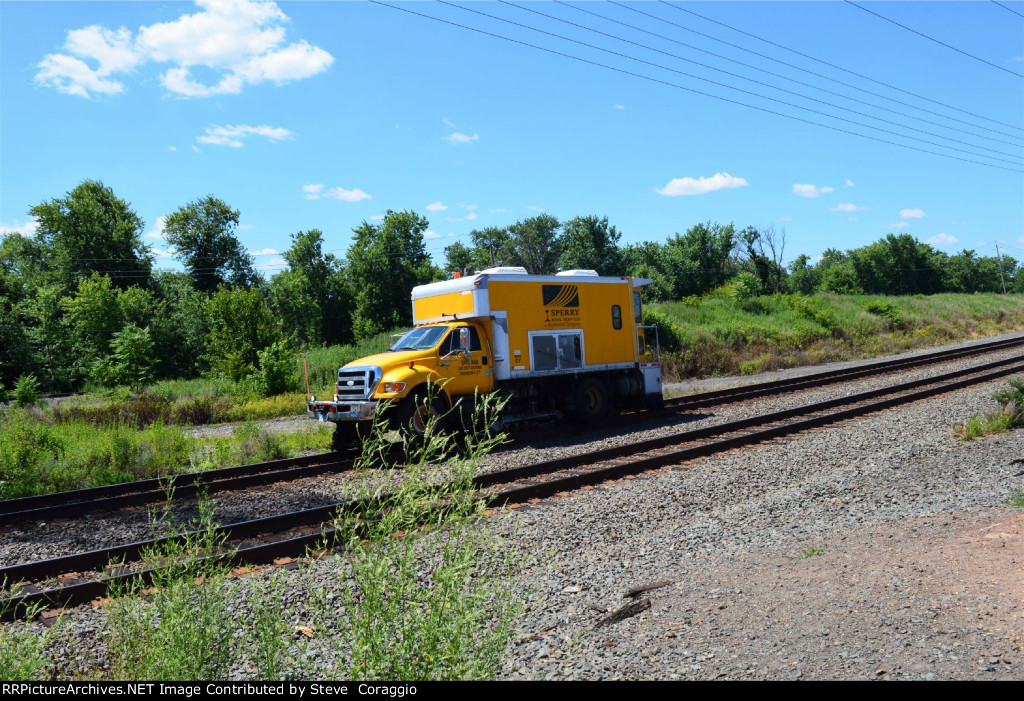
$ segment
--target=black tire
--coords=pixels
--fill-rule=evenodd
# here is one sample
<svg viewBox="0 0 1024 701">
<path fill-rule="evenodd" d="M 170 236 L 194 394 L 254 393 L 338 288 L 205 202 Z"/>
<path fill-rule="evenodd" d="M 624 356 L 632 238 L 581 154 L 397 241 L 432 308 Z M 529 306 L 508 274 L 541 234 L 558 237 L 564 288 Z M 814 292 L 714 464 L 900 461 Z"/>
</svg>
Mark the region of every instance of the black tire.
<svg viewBox="0 0 1024 701">
<path fill-rule="evenodd" d="M 573 394 L 574 406 L 573 417 L 584 423 L 596 423 L 607 416 L 611 403 L 606 385 L 597 378 L 585 377 L 576 384 Z"/>
<path fill-rule="evenodd" d="M 438 432 L 446 430 L 448 407 L 444 396 L 436 396 L 429 402 L 426 391 L 416 390 L 400 402 L 397 408 L 396 418 L 399 430 L 404 437 L 416 440 L 424 437 L 433 418 L 433 430 Z"/>
<path fill-rule="evenodd" d="M 337 452 L 345 452 L 354 448 L 360 447 L 361 443 L 357 422 L 337 422 L 332 438 L 331 448 Z"/>
</svg>

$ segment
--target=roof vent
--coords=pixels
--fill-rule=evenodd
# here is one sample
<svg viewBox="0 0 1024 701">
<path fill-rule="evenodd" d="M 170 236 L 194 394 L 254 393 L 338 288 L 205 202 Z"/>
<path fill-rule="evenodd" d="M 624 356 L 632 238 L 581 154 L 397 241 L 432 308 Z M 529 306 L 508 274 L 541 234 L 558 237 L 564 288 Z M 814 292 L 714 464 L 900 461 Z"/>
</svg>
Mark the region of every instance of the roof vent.
<svg viewBox="0 0 1024 701">
<path fill-rule="evenodd" d="M 524 267 L 518 266 L 498 266 L 479 271 L 478 274 L 497 275 L 528 275 L 527 271 Z"/>
<path fill-rule="evenodd" d="M 562 271 L 555 274 L 558 276 L 580 276 L 597 277 L 598 273 L 594 270 L 574 269 L 576 270 L 572 270 Z"/>
</svg>

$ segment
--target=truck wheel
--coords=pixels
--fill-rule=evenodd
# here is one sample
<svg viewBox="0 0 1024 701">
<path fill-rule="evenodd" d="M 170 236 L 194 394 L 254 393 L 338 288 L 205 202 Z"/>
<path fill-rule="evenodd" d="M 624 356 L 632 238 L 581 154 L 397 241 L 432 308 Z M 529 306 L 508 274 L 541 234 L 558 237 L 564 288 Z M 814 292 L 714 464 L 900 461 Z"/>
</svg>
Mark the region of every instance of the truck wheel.
<svg viewBox="0 0 1024 701">
<path fill-rule="evenodd" d="M 338 422 L 332 437 L 331 448 L 337 452 L 345 452 L 349 450 L 360 446 L 360 437 L 358 431 L 356 422 Z"/>
<path fill-rule="evenodd" d="M 575 407 L 574 416 L 579 420 L 586 423 L 593 423 L 599 421 L 607 415 L 610 403 L 607 388 L 599 379 L 588 377 L 580 381 L 576 386 L 574 393 L 574 403 Z"/>
<path fill-rule="evenodd" d="M 399 403 L 397 410 L 397 419 L 400 431 L 404 436 L 417 439 L 424 436 L 433 423 L 433 431 L 444 431 L 446 427 L 446 414 L 448 410 L 443 396 L 437 396 L 430 400 L 424 391 L 415 391 Z"/>
</svg>

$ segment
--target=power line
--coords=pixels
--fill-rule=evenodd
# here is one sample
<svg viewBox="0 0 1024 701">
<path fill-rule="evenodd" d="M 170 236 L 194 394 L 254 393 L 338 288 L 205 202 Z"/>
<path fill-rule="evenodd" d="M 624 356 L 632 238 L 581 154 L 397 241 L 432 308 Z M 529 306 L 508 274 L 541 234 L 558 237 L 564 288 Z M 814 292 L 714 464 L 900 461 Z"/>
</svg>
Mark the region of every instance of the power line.
<svg viewBox="0 0 1024 701">
<path fill-rule="evenodd" d="M 937 143 L 863 123 L 764 95 L 675 69 L 622 53 L 550 32 L 534 27 L 441 0 L 436 0 L 441 4 L 524 28 L 562 40 L 576 44 L 704 82 L 804 111 L 892 135 L 897 137 L 968 154 L 977 157 L 1019 165 L 1018 162 L 976 153 L 955 147 Z M 493 36 L 590 63 L 602 67 L 659 82 L 696 93 L 713 97 L 756 109 L 841 131 L 845 130 L 733 100 L 636 73 L 598 63 L 492 33 Z M 958 159 L 978 164 L 1018 172 L 1023 171 L 966 159 Z M 487 34 L 489 33 L 427 15 L 422 16 Z M 906 148 L 916 148 L 895 142 L 891 142 L 862 134 L 846 131 L 849 133 L 902 146 Z M 420 14 L 413 11 L 388 5 L 377 0 L 369 0 L 372 2 L 415 14 Z M 948 154 L 943 154 L 923 149 L 917 149 L 927 152 L 952 158 L 959 158 Z"/>
<path fill-rule="evenodd" d="M 1024 78 L 1024 74 L 1018 73 L 962 50 L 956 47 L 918 31 L 857 4 L 851 0 L 843 0 L 848 4 L 883 20 L 891 23 L 919 36 L 980 62 L 1010 74 L 1019 78 Z"/>
<path fill-rule="evenodd" d="M 809 55 L 778 43 L 753 34 L 697 13 L 689 9 L 676 6 L 666 0 L 657 1 L 680 12 L 684 12 L 724 27 L 784 50 L 863 79 L 944 107 L 955 111 L 1021 131 L 1024 131 L 1024 127 L 1006 123 L 952 106 L 864 75 L 829 62 Z M 622 6 L 613 0 L 609 0 L 613 4 Z"/>
<path fill-rule="evenodd" d="M 956 160 L 1018 173 L 1022 171 L 993 164 L 985 163 L 916 147 L 860 133 L 787 114 L 763 107 L 748 104 L 740 101 L 691 88 L 667 81 L 569 54 L 563 52 L 455 22 L 414 11 L 403 7 L 393 6 L 379 0 L 367 0 L 370 2 L 394 10 L 414 15 L 523 46 L 634 77 L 737 105 L 800 122 L 902 148 Z"/>
<path fill-rule="evenodd" d="M 1009 7 L 1001 3 L 996 0 L 992 0 L 993 3 L 1012 13 L 1017 15 L 1024 18 L 1024 15 Z"/>
<path fill-rule="evenodd" d="M 890 113 L 968 135 L 1020 148 L 1021 144 L 1011 142 L 933 121 L 892 109 L 809 83 L 751 64 L 686 43 L 586 9 L 557 0 L 552 0 L 557 4 L 673 43 L 720 59 L 819 91 Z M 891 99 L 857 87 L 749 50 L 694 30 L 629 6 L 624 6 L 628 9 L 656 20 L 741 49 L 749 53 L 769 59 L 804 72 L 856 90 L 887 99 Z M 971 126 L 998 134 L 1002 132 L 971 124 Z M 1005 135 L 1018 140 L 1024 137 Z M 954 119 L 954 121 L 966 124 L 970 123 Z M 930 114 L 930 110 L 920 110 Z M 899 101 L 893 101 L 899 104 L 906 104 Z M 947 120 L 951 118 L 940 115 Z"/>
<path fill-rule="evenodd" d="M 905 129 L 968 146 L 1016 159 L 1012 161 L 1002 159 L 992 159 L 1014 164 L 1019 164 L 1020 154 L 1004 152 L 921 129 L 852 109 L 777 86 L 766 82 L 751 78 L 674 54 L 643 44 L 597 30 L 587 26 L 557 17 L 526 7 L 520 6 L 506 0 L 496 0 L 502 4 L 508 5 L 517 9 L 535 14 L 607 37 L 683 61 L 711 70 L 715 71 L 771 89 L 777 90 L 781 92 L 818 103 L 836 109 L 844 111 Z M 988 158 L 993 157 L 953 147 L 925 141 L 934 145 L 961 151 L 976 156 Z M 868 128 L 879 129 L 875 126 L 854 122 L 854 123 Z M 773 99 L 766 96 L 757 95 L 766 99 Z M 790 105 L 803 109 L 808 109 L 797 105 Z M 688 74 L 682 73 L 690 77 L 698 77 Z M 665 70 L 674 70 L 664 66 Z M 530 27 L 536 31 L 542 31 L 537 29 Z M 443 0 L 438 0 L 446 4 Z"/>
</svg>

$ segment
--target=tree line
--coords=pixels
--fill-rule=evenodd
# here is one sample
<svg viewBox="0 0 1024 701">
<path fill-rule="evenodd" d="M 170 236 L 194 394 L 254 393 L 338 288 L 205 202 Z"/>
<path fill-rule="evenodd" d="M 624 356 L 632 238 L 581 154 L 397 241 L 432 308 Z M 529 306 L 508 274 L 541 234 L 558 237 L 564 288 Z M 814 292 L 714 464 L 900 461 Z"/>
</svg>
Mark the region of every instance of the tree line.
<svg viewBox="0 0 1024 701">
<path fill-rule="evenodd" d="M 447 277 L 451 271 L 480 270 L 494 265 L 523 266 L 534 275 L 572 269 L 592 269 L 603 275 L 631 275 L 653 279 L 647 299 L 672 300 L 705 293 L 742 274 L 759 294 L 831 292 L 893 294 L 976 292 L 1024 291 L 1024 273 L 1013 258 L 979 257 L 970 250 L 950 256 L 906 234 L 890 235 L 866 247 L 845 251 L 829 249 L 816 263 L 803 254 L 785 266 L 785 230 L 706 223 L 696 225 L 664 241 L 620 245 L 621 234 L 605 217 L 579 216 L 564 222 L 546 213 L 505 226 L 471 231 L 467 240 L 446 246 L 444 268 L 434 266 L 424 245 L 428 219 L 412 211 L 388 211 L 382 221 L 359 223 L 344 257 L 326 251 L 321 230 L 292 232 L 283 270 L 269 279 L 257 270 L 252 257 L 236 236 L 240 213 L 212 194 L 187 203 L 165 217 L 163 234 L 183 272 L 155 269 L 155 254 L 143 239 L 144 221 L 103 183 L 87 179 L 62 197 L 40 203 L 28 211 L 38 222 L 34 237 L 11 232 L 0 237 L 0 382 L 9 387 L 19 377 L 31 374 L 49 391 L 76 389 L 86 382 L 140 386 L 153 379 L 220 375 L 272 394 L 291 371 L 292 350 L 348 343 L 411 323 L 410 288 Z"/>
</svg>

